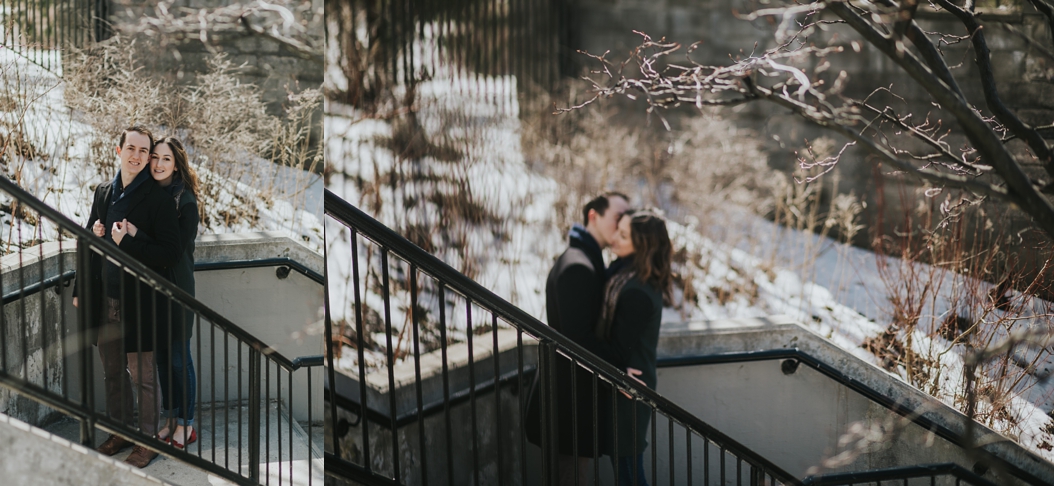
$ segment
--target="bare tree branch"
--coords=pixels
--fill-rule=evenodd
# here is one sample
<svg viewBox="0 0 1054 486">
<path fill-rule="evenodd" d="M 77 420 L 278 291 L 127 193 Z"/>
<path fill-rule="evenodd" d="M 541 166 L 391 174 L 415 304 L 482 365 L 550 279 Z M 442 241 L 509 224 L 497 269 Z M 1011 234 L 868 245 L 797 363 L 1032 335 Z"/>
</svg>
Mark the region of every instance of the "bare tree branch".
<svg viewBox="0 0 1054 486">
<path fill-rule="evenodd" d="M 1044 0 L 1029 0 L 1032 5 L 1042 14 L 1047 18 L 1050 31 L 1052 38 L 1052 47 L 1054 47 L 1054 6 L 1048 3 Z"/>
<path fill-rule="evenodd" d="M 965 26 L 972 37 L 972 41 L 976 54 L 976 61 L 980 70 L 981 82 L 987 105 L 1001 123 L 1008 127 L 1012 133 L 1023 139 L 1038 158 L 1049 175 L 1054 176 L 1054 153 L 1043 138 L 1033 129 L 1023 122 L 1005 106 L 999 96 L 990 59 L 991 55 L 981 26 L 972 12 L 961 9 L 947 0 L 935 0 L 938 5 L 955 15 Z"/>
</svg>

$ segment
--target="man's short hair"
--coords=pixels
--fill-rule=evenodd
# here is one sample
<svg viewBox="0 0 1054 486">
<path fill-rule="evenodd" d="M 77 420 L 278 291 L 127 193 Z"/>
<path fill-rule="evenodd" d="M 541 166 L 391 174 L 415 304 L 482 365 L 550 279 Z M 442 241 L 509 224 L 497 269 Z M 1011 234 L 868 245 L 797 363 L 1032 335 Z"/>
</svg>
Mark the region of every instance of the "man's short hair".
<svg viewBox="0 0 1054 486">
<path fill-rule="evenodd" d="M 629 198 L 625 195 L 619 192 L 613 191 L 607 191 L 595 197 L 586 204 L 583 209 L 583 224 L 588 226 L 588 215 L 591 210 L 595 210 L 598 214 L 603 215 L 610 205 L 609 198 L 614 197 L 622 198 L 628 202 Z"/>
<path fill-rule="evenodd" d="M 126 140 L 126 136 L 128 132 L 136 132 L 144 135 L 148 137 L 150 141 L 150 148 L 152 152 L 154 142 L 154 138 L 151 131 L 145 127 L 138 125 L 134 125 L 123 130 L 120 136 L 118 147 L 122 148 Z"/>
</svg>

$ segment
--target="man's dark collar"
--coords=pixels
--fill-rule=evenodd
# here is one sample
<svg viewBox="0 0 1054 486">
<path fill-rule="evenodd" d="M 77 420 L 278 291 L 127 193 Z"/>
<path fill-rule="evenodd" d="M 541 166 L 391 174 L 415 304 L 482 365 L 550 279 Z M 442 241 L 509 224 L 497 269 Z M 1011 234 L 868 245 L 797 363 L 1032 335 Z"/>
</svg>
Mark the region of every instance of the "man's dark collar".
<svg viewBox="0 0 1054 486">
<path fill-rule="evenodd" d="M 593 236 L 584 226 L 576 223 L 569 232 L 569 242 L 571 247 L 579 248 L 586 252 L 594 262 L 599 264 L 598 270 L 603 270 L 603 253 L 599 244 Z"/>
</svg>

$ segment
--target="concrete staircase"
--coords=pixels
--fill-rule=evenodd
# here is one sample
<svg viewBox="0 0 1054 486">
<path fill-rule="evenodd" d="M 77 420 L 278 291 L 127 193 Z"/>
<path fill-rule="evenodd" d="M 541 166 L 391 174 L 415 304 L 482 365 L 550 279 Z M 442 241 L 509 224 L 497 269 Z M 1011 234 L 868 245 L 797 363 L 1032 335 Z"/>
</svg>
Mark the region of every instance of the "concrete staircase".
<svg viewBox="0 0 1054 486">
<path fill-rule="evenodd" d="M 266 429 L 270 428 L 270 441 L 261 444 L 260 483 L 274 485 L 320 485 L 324 484 L 323 429 L 322 424 L 314 424 L 309 437 L 306 429 L 309 424 L 290 421 L 288 412 L 282 404 L 273 401 L 260 410 L 262 424 L 261 437 L 265 437 Z M 214 407 L 205 404 L 197 411 L 196 426 L 199 440 L 188 446 L 189 453 L 246 475 L 249 451 L 249 409 L 244 404 L 232 405 L 218 404 Z M 214 486 L 234 484 L 224 479 L 162 454 L 141 472 L 160 483 L 187 486 Z M 79 422 L 71 418 L 66 418 L 45 428 L 45 432 L 74 443 L 79 442 Z M 126 467 L 122 461 L 132 452 L 130 447 L 109 459 L 92 452 L 101 461 L 96 467 L 114 467 L 113 460 Z M 100 430 L 96 438 L 98 446 L 108 435 Z M 290 481 L 290 443 L 292 447 L 292 481 Z M 279 444 L 278 430 L 282 430 Z"/>
</svg>

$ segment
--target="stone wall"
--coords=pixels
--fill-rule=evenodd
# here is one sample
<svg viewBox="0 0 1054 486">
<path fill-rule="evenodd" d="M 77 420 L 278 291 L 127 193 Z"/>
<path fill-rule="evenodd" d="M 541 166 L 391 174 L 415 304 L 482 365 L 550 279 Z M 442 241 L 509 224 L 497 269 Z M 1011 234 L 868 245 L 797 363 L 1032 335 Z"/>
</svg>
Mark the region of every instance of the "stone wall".
<svg viewBox="0 0 1054 486">
<path fill-rule="evenodd" d="M 296 93 L 308 88 L 321 88 L 323 80 L 323 66 L 321 62 L 305 59 L 288 47 L 268 38 L 247 34 L 238 38 L 210 41 L 209 47 L 197 40 L 190 40 L 174 47 L 178 54 L 174 55 L 171 48 L 161 49 L 156 57 L 142 59 L 148 71 L 171 79 L 175 82 L 192 82 L 198 74 L 206 71 L 208 59 L 212 56 L 210 48 L 227 54 L 236 65 L 246 64 L 240 76 L 243 82 L 255 84 L 262 89 L 262 97 L 268 104 L 270 114 L 280 116 L 289 92 Z M 143 15 L 154 15 L 157 0 L 109 0 L 109 19 L 118 31 L 127 26 L 137 24 Z M 172 10 L 179 8 L 213 8 L 238 3 L 227 0 L 178 0 L 173 3 Z M 324 29 L 320 19 L 316 25 L 308 25 L 308 32 L 321 38 Z M 311 0 L 312 9 L 323 9 L 323 0 Z M 316 121 L 321 126 L 321 106 Z"/>
</svg>

